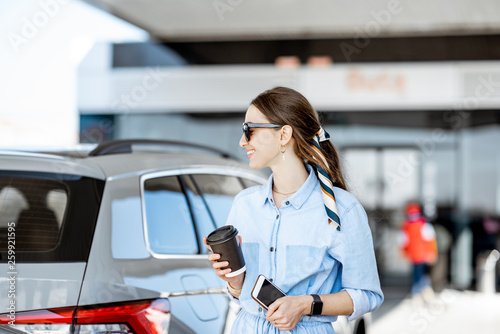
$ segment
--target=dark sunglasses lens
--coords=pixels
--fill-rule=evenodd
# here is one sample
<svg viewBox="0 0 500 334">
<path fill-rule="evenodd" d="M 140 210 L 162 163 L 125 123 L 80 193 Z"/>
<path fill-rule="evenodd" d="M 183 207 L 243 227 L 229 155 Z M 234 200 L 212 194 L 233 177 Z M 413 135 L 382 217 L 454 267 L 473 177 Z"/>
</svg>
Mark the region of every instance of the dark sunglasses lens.
<svg viewBox="0 0 500 334">
<path fill-rule="evenodd" d="M 243 125 L 243 132 L 245 135 L 246 140 L 249 141 L 250 139 L 249 127 L 248 126 L 245 122 Z"/>
</svg>

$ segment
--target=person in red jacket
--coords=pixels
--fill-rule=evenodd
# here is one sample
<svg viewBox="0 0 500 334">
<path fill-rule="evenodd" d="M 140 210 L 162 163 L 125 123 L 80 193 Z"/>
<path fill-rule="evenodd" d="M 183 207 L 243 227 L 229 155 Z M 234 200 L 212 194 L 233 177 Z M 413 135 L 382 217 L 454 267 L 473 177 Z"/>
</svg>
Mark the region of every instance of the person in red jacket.
<svg viewBox="0 0 500 334">
<path fill-rule="evenodd" d="M 428 273 L 428 265 L 436 262 L 438 253 L 436 240 L 435 231 L 431 224 L 423 217 L 420 205 L 416 203 L 409 203 L 406 208 L 406 219 L 403 224 L 400 235 L 399 245 L 405 257 L 413 264 L 412 285 L 411 292 L 413 296 L 420 294 L 426 289 L 432 290 L 430 280 Z"/>
</svg>

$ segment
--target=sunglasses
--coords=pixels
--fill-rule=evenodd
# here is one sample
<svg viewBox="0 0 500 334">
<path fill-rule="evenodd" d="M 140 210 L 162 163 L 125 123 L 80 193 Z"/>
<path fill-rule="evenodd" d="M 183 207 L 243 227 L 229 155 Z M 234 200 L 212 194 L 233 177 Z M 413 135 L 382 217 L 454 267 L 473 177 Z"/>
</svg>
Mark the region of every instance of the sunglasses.
<svg viewBox="0 0 500 334">
<path fill-rule="evenodd" d="M 280 128 L 283 126 L 269 123 L 243 123 L 242 130 L 243 128 L 243 132 L 245 135 L 245 139 L 246 137 L 247 142 L 250 141 L 250 129 L 253 128 Z"/>
</svg>

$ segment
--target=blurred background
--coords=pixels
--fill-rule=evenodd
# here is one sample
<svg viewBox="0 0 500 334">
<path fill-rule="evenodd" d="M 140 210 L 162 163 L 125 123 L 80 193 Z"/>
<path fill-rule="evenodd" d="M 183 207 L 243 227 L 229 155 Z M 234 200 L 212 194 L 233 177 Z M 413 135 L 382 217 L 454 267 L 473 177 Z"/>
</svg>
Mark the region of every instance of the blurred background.
<svg viewBox="0 0 500 334">
<path fill-rule="evenodd" d="M 404 218 L 404 206 L 410 201 L 421 202 L 426 217 L 434 224 L 440 257 L 430 272 L 434 289 L 478 290 L 486 254 L 500 247 L 500 2 L 493 0 L 363 0 L 357 1 L 335 0 L 207 0 L 39 0 L 3 1 L 0 6 L 0 147 L 5 148 L 56 148 L 128 138 L 172 139 L 210 145 L 231 152 L 246 160 L 246 154 L 238 146 L 244 114 L 251 99 L 266 89 L 281 85 L 296 89 L 305 95 L 318 111 L 340 154 L 351 192 L 358 197 L 367 211 L 374 236 L 378 264 L 387 304 L 391 305 L 391 289 L 403 295 L 409 292 L 411 265 L 403 259 L 398 249 L 397 234 Z M 499 269 L 496 265 L 493 285 L 500 292 Z"/>
</svg>

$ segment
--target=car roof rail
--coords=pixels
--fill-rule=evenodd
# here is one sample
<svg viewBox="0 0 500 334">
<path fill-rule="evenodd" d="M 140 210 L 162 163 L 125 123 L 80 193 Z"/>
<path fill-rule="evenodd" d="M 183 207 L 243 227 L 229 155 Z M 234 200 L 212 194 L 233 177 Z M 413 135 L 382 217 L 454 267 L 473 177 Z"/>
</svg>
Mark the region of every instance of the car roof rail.
<svg viewBox="0 0 500 334">
<path fill-rule="evenodd" d="M 148 145 L 168 146 L 187 147 L 211 152 L 216 153 L 222 157 L 227 158 L 235 158 L 228 153 L 218 149 L 202 145 L 191 143 L 177 141 L 167 140 L 138 139 L 124 139 L 122 140 L 116 140 L 105 142 L 100 144 L 93 150 L 89 154 L 89 156 L 99 156 L 115 154 L 126 153 L 132 153 L 132 146 L 137 144 Z"/>
</svg>

